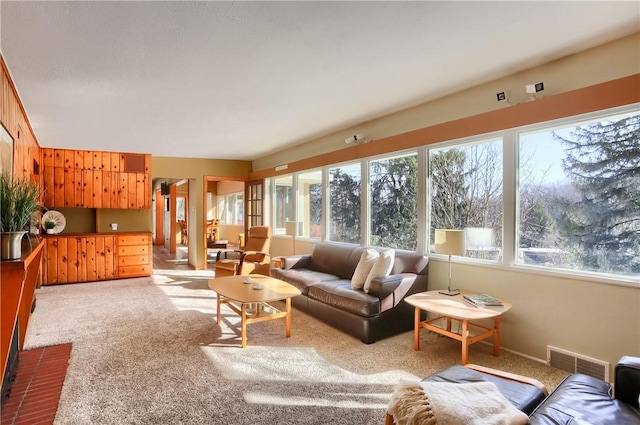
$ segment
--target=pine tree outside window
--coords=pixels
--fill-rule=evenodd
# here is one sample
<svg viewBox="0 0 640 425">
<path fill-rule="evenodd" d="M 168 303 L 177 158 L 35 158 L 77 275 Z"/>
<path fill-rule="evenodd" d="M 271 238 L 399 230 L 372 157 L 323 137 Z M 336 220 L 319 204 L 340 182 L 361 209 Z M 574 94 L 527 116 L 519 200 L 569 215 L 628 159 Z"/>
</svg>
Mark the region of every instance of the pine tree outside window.
<svg viewBox="0 0 640 425">
<path fill-rule="evenodd" d="M 329 169 L 329 239 L 333 241 L 357 244 L 360 244 L 361 236 L 361 166 L 359 162 L 352 164 L 339 166 Z"/>
<path fill-rule="evenodd" d="M 411 154 L 371 161 L 369 165 L 370 235 L 371 245 L 375 246 L 413 250 L 417 250 L 417 222 L 418 192 L 417 182 L 418 176 L 418 167 L 417 152 Z"/>
<path fill-rule="evenodd" d="M 640 274 L 640 114 L 636 111 L 593 120 L 519 134 L 519 191 L 518 264 L 610 274 L 633 275 Z"/>
</svg>

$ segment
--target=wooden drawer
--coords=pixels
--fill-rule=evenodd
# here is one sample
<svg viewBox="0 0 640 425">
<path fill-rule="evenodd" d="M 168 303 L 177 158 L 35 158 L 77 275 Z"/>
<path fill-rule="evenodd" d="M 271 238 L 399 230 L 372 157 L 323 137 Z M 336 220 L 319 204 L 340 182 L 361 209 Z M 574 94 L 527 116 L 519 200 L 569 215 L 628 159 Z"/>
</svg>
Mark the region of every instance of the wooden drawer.
<svg viewBox="0 0 640 425">
<path fill-rule="evenodd" d="M 119 278 L 151 276 L 152 272 L 151 234 L 124 234 L 117 237 L 117 253 L 118 275 Z"/>
<path fill-rule="evenodd" d="M 139 265 L 147 265 L 150 261 L 149 256 L 139 255 L 133 255 L 131 256 L 119 256 L 118 261 L 118 266 Z"/>
<path fill-rule="evenodd" d="M 148 257 L 150 248 L 146 245 L 141 246 L 134 245 L 130 246 L 120 246 L 118 249 L 118 256 L 138 256 L 142 255 Z"/>
<path fill-rule="evenodd" d="M 118 236 L 118 247 L 124 246 L 141 245 L 146 245 L 151 243 L 151 236 L 147 234 L 137 235 L 131 234 L 133 235 L 124 235 Z"/>
<path fill-rule="evenodd" d="M 129 265 L 125 266 L 118 266 L 118 275 L 120 278 L 135 277 L 143 277 L 150 276 L 152 268 L 151 265 Z"/>
</svg>

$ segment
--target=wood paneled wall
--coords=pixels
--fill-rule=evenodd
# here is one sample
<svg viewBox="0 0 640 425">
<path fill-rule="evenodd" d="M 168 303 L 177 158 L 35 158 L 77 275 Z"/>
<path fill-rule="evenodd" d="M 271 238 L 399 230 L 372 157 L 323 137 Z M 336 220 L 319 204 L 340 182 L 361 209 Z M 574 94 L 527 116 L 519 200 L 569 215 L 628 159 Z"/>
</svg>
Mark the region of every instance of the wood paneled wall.
<svg viewBox="0 0 640 425">
<path fill-rule="evenodd" d="M 0 54 L 0 60 L 2 72 L 0 96 L 0 120 L 14 140 L 13 176 L 26 176 L 39 181 L 39 175 L 34 175 L 34 164 L 41 168 L 41 160 L 40 147 L 19 97 L 10 75 L 3 56 Z"/>
</svg>

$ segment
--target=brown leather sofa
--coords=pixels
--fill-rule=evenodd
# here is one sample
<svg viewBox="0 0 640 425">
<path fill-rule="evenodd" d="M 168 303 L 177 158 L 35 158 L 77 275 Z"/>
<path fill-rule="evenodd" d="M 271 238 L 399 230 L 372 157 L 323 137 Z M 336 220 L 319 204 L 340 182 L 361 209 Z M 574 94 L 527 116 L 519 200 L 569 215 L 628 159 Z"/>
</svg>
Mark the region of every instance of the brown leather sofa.
<svg viewBox="0 0 640 425">
<path fill-rule="evenodd" d="M 297 287 L 303 294 L 292 298 L 292 304 L 297 308 L 359 339 L 365 343 L 371 343 L 386 337 L 413 329 L 414 319 L 414 309 L 403 301 L 406 296 L 427 290 L 428 257 L 410 251 L 396 250 L 393 267 L 390 276 L 374 278 L 368 293 L 361 290 L 352 290 L 350 281 L 365 248 L 361 246 L 330 242 L 322 242 L 315 245 L 312 254 L 280 258 L 281 268 L 272 268 L 271 275 Z"/>
</svg>

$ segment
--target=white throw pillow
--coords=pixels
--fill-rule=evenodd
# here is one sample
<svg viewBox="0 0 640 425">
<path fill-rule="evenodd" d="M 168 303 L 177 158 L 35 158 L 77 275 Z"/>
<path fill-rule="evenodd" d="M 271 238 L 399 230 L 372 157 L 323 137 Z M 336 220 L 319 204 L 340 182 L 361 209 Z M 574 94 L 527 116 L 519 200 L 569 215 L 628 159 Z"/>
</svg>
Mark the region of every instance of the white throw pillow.
<svg viewBox="0 0 640 425">
<path fill-rule="evenodd" d="M 369 292 L 370 285 L 372 280 L 377 277 L 383 277 L 389 275 L 393 267 L 395 256 L 395 252 L 392 248 L 384 251 L 380 254 L 371 270 L 368 275 L 365 281 L 363 288 L 365 292 Z"/>
<path fill-rule="evenodd" d="M 369 248 L 364 251 L 363 252 L 351 280 L 351 288 L 355 290 L 363 289 L 363 287 L 370 271 L 373 267 L 379 255 L 377 251 Z"/>
</svg>

